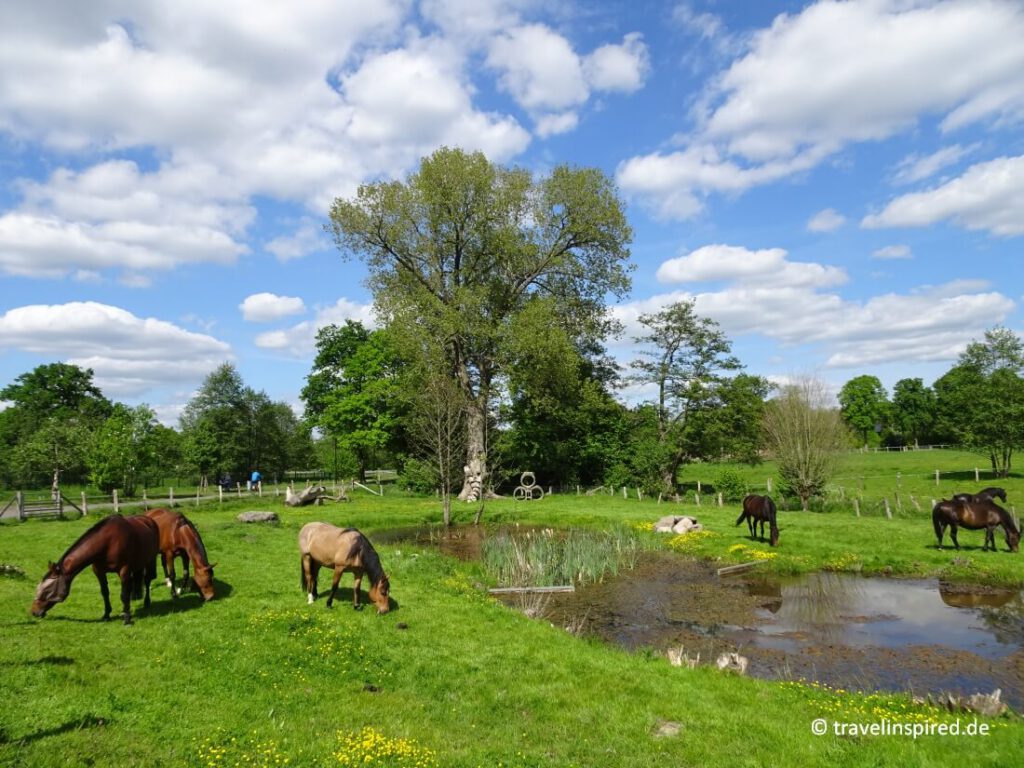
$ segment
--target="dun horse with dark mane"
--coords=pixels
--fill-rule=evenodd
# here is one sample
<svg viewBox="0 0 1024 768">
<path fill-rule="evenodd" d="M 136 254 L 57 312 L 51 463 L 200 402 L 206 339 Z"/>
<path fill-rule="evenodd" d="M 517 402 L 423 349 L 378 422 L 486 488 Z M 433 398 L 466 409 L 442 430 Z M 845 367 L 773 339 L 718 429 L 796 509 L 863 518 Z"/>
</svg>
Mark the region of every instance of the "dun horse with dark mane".
<svg viewBox="0 0 1024 768">
<path fill-rule="evenodd" d="M 742 500 L 742 512 L 736 522 L 737 527 L 746 519 L 751 538 L 755 538 L 757 523 L 760 522 L 760 539 L 764 542 L 764 524 L 768 521 L 770 529 L 770 546 L 776 546 L 779 538 L 779 531 L 776 520 L 777 510 L 773 501 L 769 496 L 749 495 Z"/>
<path fill-rule="evenodd" d="M 326 605 L 331 608 L 342 574 L 346 571 L 352 572 L 355 578 L 353 590 L 353 608 L 360 609 L 360 586 L 364 572 L 369 576 L 371 583 L 369 598 L 377 607 L 378 613 L 382 614 L 390 611 L 389 594 L 389 580 L 382 568 L 379 557 L 367 538 L 357 530 L 352 528 L 341 529 L 323 522 L 313 522 L 305 525 L 300 531 L 299 546 L 301 555 L 302 585 L 308 595 L 308 602 L 312 603 L 317 597 L 317 581 L 320 567 L 334 568 L 334 574 L 331 590 Z"/>
<path fill-rule="evenodd" d="M 144 607 L 150 606 L 150 582 L 156 575 L 156 558 L 159 547 L 159 533 L 156 523 L 144 516 L 123 517 L 114 514 L 95 524 L 73 543 L 56 563 L 50 563 L 46 573 L 37 588 L 31 611 L 34 616 L 42 618 L 55 604 L 62 602 L 68 597 L 72 580 L 80 572 L 90 565 L 98 580 L 105 608 L 102 620 L 108 620 L 112 611 L 106 573 L 117 573 L 121 581 L 121 596 L 124 624 L 131 624 L 130 599 L 142 597 L 143 587 L 145 592 Z"/>
<path fill-rule="evenodd" d="M 1009 513 L 993 501 L 990 496 L 959 494 L 951 500 L 942 500 L 933 507 L 933 525 L 938 541 L 938 548 L 942 548 L 943 538 L 946 527 L 950 527 L 950 535 L 956 549 L 960 549 L 957 537 L 958 528 L 962 527 L 971 530 L 985 529 L 985 539 L 982 551 L 990 549 L 996 551 L 994 533 L 995 527 L 1002 526 L 1005 532 L 1006 542 L 1011 552 L 1019 552 L 1020 532 Z"/>
<path fill-rule="evenodd" d="M 172 598 L 176 598 L 189 584 L 189 562 L 194 566 L 194 581 L 205 601 L 212 600 L 215 595 L 213 583 L 213 566 L 209 562 L 205 548 L 198 531 L 190 520 L 182 514 L 161 508 L 148 511 L 145 515 L 157 524 L 159 531 L 159 546 L 162 557 L 164 574 L 168 585 L 171 589 Z M 184 574 L 181 586 L 176 589 L 174 583 L 176 576 L 174 565 L 175 557 L 180 557 Z"/>
</svg>

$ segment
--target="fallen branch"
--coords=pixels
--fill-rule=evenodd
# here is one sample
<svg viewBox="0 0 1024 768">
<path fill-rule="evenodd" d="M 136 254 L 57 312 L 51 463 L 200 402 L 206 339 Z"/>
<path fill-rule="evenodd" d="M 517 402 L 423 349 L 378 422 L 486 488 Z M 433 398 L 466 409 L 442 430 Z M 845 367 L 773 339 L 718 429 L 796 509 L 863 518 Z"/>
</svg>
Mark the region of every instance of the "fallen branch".
<svg viewBox="0 0 1024 768">
<path fill-rule="evenodd" d="M 750 562 L 719 568 L 716 573 L 719 576 L 746 571 L 764 562 L 762 559 Z"/>
<path fill-rule="evenodd" d="M 560 586 L 530 587 L 510 587 L 494 588 L 487 590 L 491 594 L 507 594 L 530 593 L 563 593 L 576 591 L 574 585 L 562 585 Z"/>
</svg>

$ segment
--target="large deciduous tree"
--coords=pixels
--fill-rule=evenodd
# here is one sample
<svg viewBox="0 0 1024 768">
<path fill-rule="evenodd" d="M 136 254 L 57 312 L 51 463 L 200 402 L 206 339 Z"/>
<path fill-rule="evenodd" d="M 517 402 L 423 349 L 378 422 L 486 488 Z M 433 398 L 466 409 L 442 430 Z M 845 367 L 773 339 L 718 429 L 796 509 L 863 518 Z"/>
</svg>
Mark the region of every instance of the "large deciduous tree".
<svg viewBox="0 0 1024 768">
<path fill-rule="evenodd" d="M 917 446 L 922 437 L 930 436 L 934 428 L 936 413 L 935 391 L 925 386 L 921 378 L 909 378 L 897 381 L 893 389 L 891 416 L 893 428 L 899 431 L 904 441 Z"/>
<path fill-rule="evenodd" d="M 374 450 L 386 448 L 394 451 L 402 447 L 403 433 L 401 425 L 405 399 L 401 393 L 401 362 L 388 330 L 369 331 L 359 322 L 349 320 L 343 325 L 327 325 L 317 333 L 317 353 L 301 397 L 305 404 L 305 416 L 308 423 L 317 427 L 355 457 L 360 481 L 365 482 L 365 473 Z"/>
<path fill-rule="evenodd" d="M 840 451 L 846 443 L 847 435 L 840 412 L 831 404 L 826 385 L 810 377 L 782 386 L 777 396 L 768 402 L 764 419 L 765 436 L 768 447 L 776 460 L 784 486 L 800 498 L 802 508 L 807 511 L 810 498 L 820 494 L 834 472 Z"/>
<path fill-rule="evenodd" d="M 638 372 L 634 378 L 638 383 L 655 386 L 657 394 L 654 404 L 657 427 L 658 461 L 661 487 L 666 492 L 674 492 L 678 467 L 701 453 L 700 438 L 693 429 L 697 414 L 722 406 L 722 392 L 730 381 L 726 373 L 742 367 L 731 353 L 730 343 L 715 321 L 696 315 L 693 301 L 681 301 L 672 304 L 659 312 L 640 316 L 638 321 L 650 331 L 634 340 L 645 347 L 640 351 L 644 358 L 634 361 L 633 366 Z"/>
<path fill-rule="evenodd" d="M 499 380 L 506 368 L 508 343 L 515 337 L 516 319 L 526 310 L 546 315 L 546 326 L 563 330 L 572 340 L 602 339 L 610 328 L 605 309 L 607 295 L 623 297 L 628 290 L 628 245 L 632 234 L 612 182 L 597 169 L 558 166 L 546 177 L 536 180 L 526 169 L 498 167 L 479 154 L 444 147 L 422 161 L 419 169 L 404 180 L 362 185 L 353 199 L 336 199 L 330 214 L 330 225 L 342 254 L 358 254 L 366 263 L 377 310 L 391 326 L 399 325 L 427 337 L 443 349 L 444 374 L 455 379 L 467 402 L 467 469 L 474 482 L 465 484 L 459 498 L 471 498 L 471 488 L 488 482 L 487 422 Z M 549 341 L 543 334 L 531 341 L 540 347 Z"/>
<path fill-rule="evenodd" d="M 846 382 L 841 389 L 838 396 L 843 419 L 853 432 L 859 435 L 863 445 L 867 446 L 872 432 L 879 432 L 888 415 L 888 398 L 885 389 L 877 377 L 869 375 L 860 375 Z"/>
<path fill-rule="evenodd" d="M 148 406 L 142 405 L 132 408 L 116 403 L 111 414 L 100 427 L 93 442 L 89 461 L 92 483 L 106 491 L 118 488 L 127 496 L 134 495 L 138 481 L 156 461 L 155 444 L 155 414 Z"/>
<path fill-rule="evenodd" d="M 1007 476 L 1011 468 L 1013 451 L 1024 444 L 1024 379 L 1020 375 L 1024 366 L 1024 345 L 1020 338 L 1005 328 L 997 327 L 986 332 L 983 341 L 971 342 L 952 369 L 934 383 L 938 429 L 966 448 L 987 455 L 996 476 Z"/>
<path fill-rule="evenodd" d="M 5 481 L 34 486 L 66 474 L 71 480 L 84 480 L 87 470 L 86 459 L 93 431 L 111 411 L 112 405 L 93 382 L 93 371 L 64 363 L 43 364 L 20 376 L 0 391 L 0 400 L 9 401 L 9 406 L 0 413 L 0 450 L 3 454 Z"/>
</svg>

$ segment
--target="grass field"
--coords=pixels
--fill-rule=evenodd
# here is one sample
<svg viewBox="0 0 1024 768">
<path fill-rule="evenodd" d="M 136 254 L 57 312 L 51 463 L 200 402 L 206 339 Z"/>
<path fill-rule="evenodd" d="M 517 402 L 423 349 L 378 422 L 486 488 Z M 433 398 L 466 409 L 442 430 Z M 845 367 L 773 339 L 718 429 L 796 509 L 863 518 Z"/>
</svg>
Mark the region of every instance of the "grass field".
<svg viewBox="0 0 1024 768">
<path fill-rule="evenodd" d="M 299 585 L 297 530 L 312 518 L 358 527 L 367 532 L 440 520 L 438 503 L 428 500 L 363 496 L 346 505 L 290 511 L 271 499 L 182 509 L 197 523 L 216 568 L 220 597 L 205 606 L 192 594 L 172 604 L 166 588 L 156 586 L 151 610 L 138 609 L 134 626 L 97 622 L 103 606 L 92 574 L 80 574 L 68 599 L 40 621 L 28 616 L 28 604 L 48 559 L 56 559 L 93 520 L 14 523 L 0 525 L 0 562 L 24 569 L 26 576 L 0 576 L 0 690 L 0 765 L 83 765 L 357 765 L 518 766 L 833 765 L 853 766 L 1012 765 L 1024 758 L 1024 726 L 1017 718 L 992 719 L 986 737 L 812 736 L 812 719 L 950 723 L 956 718 L 896 696 L 872 696 L 742 678 L 707 668 L 680 669 L 649 653 L 629 654 L 524 617 L 488 598 L 479 583 L 486 579 L 476 565 L 456 562 L 426 548 L 400 544 L 377 547 L 391 579 L 396 610 L 384 616 L 350 610 L 348 575 L 334 610 L 325 610 L 323 599 L 308 607 Z M 791 512 L 781 514 L 782 543 L 766 567 L 785 570 L 824 567 L 916 573 L 931 572 L 1002 583 L 1024 582 L 1024 556 L 963 550 L 968 565 L 952 566 L 953 552 L 934 550 L 927 516 L 896 518 Z M 485 520 L 604 529 L 614 523 L 645 523 L 674 510 L 695 508 L 632 498 L 556 496 L 535 503 L 489 503 Z M 737 507 L 698 511 L 712 533 L 691 544 L 696 554 L 732 562 L 768 549 L 734 526 Z M 271 508 L 283 517 L 280 525 L 243 525 L 233 520 L 238 511 Z M 666 720 L 682 726 L 675 736 L 656 735 Z"/>
</svg>

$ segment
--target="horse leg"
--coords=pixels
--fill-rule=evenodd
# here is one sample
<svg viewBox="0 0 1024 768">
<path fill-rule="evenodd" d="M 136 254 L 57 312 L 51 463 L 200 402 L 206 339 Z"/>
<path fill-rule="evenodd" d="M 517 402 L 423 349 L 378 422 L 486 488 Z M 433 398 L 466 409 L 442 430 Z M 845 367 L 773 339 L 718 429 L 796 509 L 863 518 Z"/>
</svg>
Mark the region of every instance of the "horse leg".
<svg viewBox="0 0 1024 768">
<path fill-rule="evenodd" d="M 144 569 L 142 578 L 144 583 L 144 608 L 148 609 L 151 605 L 150 592 L 150 586 L 152 578 L 156 576 L 155 561 L 150 565 L 149 563 Z"/>
<path fill-rule="evenodd" d="M 344 571 L 344 567 L 340 565 L 335 566 L 331 589 L 326 605 L 330 609 L 333 605 L 333 601 L 342 575 Z"/>
<path fill-rule="evenodd" d="M 955 523 L 950 523 L 950 535 L 953 542 L 956 550 L 960 549 L 957 537 L 957 533 L 958 527 Z"/>
<path fill-rule="evenodd" d="M 353 574 L 355 578 L 353 589 L 353 607 L 356 611 L 361 609 L 360 598 L 361 578 L 362 580 L 363 573 L 362 569 L 353 569 Z"/>
<path fill-rule="evenodd" d="M 104 613 L 102 617 L 103 622 L 109 620 L 112 609 L 109 596 L 109 587 L 107 583 L 106 574 L 99 565 L 94 565 L 93 570 L 98 580 L 104 603 Z"/>
<path fill-rule="evenodd" d="M 751 539 L 755 538 L 755 532 L 756 522 L 752 516 L 747 516 L 748 531 Z"/>
<path fill-rule="evenodd" d="M 176 599 L 177 595 L 174 582 L 176 577 L 174 563 L 175 556 L 173 551 L 167 552 L 162 553 L 163 563 L 166 585 L 170 588 L 172 599 Z"/>
<path fill-rule="evenodd" d="M 181 595 L 188 589 L 190 581 L 190 560 L 188 554 L 185 552 L 181 552 L 181 557 L 183 576 L 182 580 L 178 589 L 178 594 Z"/>
<path fill-rule="evenodd" d="M 996 551 L 996 548 L 994 536 L 994 526 L 990 526 L 985 529 L 985 543 L 983 551 L 991 548 L 991 551 Z"/>
<path fill-rule="evenodd" d="M 132 574 L 131 569 L 127 566 L 123 566 L 118 573 L 121 580 L 121 598 L 123 609 L 123 615 L 124 624 L 128 625 L 132 624 L 130 604 L 132 589 Z"/>
</svg>

